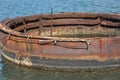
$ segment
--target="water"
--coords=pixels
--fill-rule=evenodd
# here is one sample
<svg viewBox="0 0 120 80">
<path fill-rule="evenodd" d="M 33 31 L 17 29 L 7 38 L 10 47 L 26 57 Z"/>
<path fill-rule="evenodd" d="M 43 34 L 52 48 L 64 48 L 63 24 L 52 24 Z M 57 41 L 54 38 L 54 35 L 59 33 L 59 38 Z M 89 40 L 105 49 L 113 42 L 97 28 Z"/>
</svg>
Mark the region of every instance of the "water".
<svg viewBox="0 0 120 80">
<path fill-rule="evenodd" d="M 0 0 L 0 20 L 2 20 L 6 18 L 10 18 L 18 16 L 33 15 L 33 14 L 46 13 L 50 13 L 52 7 L 54 9 L 54 13 L 63 12 L 88 12 L 105 13 L 120 13 L 120 0 Z M 95 72 L 86 72 L 74 73 L 54 71 L 46 71 L 31 69 L 23 67 L 17 66 L 6 61 L 1 61 L 1 57 L 0 60 L 0 80 L 119 80 L 120 78 L 120 71 L 116 71 L 102 72 L 101 73 Z"/>
<path fill-rule="evenodd" d="M 41 13 L 50 13 L 51 8 L 55 9 L 54 10 L 54 13 L 61 12 L 91 12 L 108 13 L 120 13 L 120 0 L 61 0 L 63 1 L 59 0 L 0 0 L 0 20 L 1 20 L 7 17 L 12 17 L 25 15 L 29 15 Z"/>
</svg>

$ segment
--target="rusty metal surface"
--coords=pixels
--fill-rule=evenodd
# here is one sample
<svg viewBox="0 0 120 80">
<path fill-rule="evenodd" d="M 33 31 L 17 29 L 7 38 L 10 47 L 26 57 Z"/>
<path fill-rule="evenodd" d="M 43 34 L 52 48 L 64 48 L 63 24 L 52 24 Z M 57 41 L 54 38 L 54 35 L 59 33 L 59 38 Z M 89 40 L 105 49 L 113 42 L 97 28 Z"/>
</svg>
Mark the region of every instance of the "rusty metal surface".
<svg viewBox="0 0 120 80">
<path fill-rule="evenodd" d="M 54 14 L 50 13 L 52 14 L 45 14 L 35 15 L 23 17 L 18 17 L 11 19 L 3 20 L 0 25 L 0 38 L 2 49 L 8 52 L 10 52 L 17 56 L 21 56 L 29 58 L 30 57 L 37 57 L 41 59 L 43 58 L 47 59 L 60 60 L 87 60 L 87 61 L 92 60 L 103 62 L 112 60 L 117 61 L 120 59 L 120 15 L 116 14 L 107 14 L 87 13 L 62 13 Z"/>
</svg>

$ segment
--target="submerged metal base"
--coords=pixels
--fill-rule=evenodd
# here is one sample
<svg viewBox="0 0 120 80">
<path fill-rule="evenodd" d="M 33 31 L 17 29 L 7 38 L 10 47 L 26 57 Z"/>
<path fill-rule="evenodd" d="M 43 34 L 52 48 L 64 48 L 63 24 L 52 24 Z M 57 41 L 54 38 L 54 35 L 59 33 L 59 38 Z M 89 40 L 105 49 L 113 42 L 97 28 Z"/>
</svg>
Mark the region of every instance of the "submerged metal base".
<svg viewBox="0 0 120 80">
<path fill-rule="evenodd" d="M 33 56 L 32 56 L 28 58 L 22 57 L 20 58 L 16 57 L 14 53 L 8 52 L 4 50 L 1 52 L 3 57 L 8 60 L 14 62 L 12 63 L 16 63 L 16 64 L 30 67 L 39 68 L 46 70 L 58 70 L 69 71 L 73 71 L 88 70 L 93 70 L 106 69 L 119 68 L 120 66 L 120 60 L 112 60 L 112 59 L 107 61 L 103 61 L 91 60 L 64 60 L 60 59 L 62 60 L 58 59 L 60 60 L 56 59 L 43 59 Z"/>
</svg>

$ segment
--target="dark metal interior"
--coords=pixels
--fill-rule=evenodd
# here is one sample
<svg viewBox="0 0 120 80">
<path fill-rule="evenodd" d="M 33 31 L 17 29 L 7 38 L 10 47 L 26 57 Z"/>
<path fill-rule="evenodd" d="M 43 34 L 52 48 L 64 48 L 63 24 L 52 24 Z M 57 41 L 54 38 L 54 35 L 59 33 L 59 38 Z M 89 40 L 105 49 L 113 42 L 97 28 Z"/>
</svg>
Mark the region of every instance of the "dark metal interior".
<svg viewBox="0 0 120 80">
<path fill-rule="evenodd" d="M 120 36 L 120 16 L 116 14 L 103 14 L 85 13 L 62 13 L 58 14 L 46 14 L 36 15 L 24 17 L 17 17 L 7 22 L 7 25 L 9 28 L 21 33 L 33 36 L 57 37 L 75 38 L 88 37 L 107 37 L 116 36 Z"/>
</svg>

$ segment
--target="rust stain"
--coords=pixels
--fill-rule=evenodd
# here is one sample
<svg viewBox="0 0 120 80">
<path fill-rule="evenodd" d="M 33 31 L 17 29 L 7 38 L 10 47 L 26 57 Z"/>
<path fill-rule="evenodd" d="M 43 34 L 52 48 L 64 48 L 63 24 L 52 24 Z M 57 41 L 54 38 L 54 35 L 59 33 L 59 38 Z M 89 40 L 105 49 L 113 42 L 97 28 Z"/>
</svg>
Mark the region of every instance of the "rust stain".
<svg viewBox="0 0 120 80">
<path fill-rule="evenodd" d="M 53 59 L 59 59 L 78 60 L 92 60 L 105 61 L 110 59 L 114 59 L 115 60 L 120 59 L 120 32 L 119 28 L 120 28 L 118 25 L 120 20 L 120 15 L 110 14 L 98 14 L 92 13 L 94 14 L 88 13 L 61 13 L 59 14 L 52 14 L 52 21 L 51 23 L 51 18 L 49 14 L 48 15 L 46 14 L 24 17 L 17 18 L 11 19 L 11 21 L 15 20 L 15 27 L 13 27 L 13 24 L 7 20 L 2 21 L 0 25 L 0 30 L 1 30 L 0 34 L 0 38 L 4 38 L 1 42 L 1 46 L 3 46 L 3 48 L 9 52 L 13 52 L 16 55 L 20 55 L 29 57 L 30 56 L 36 56 L 40 58 Z M 8 41 L 7 37 L 10 33 L 10 38 Z M 52 24 L 52 34 L 50 28 Z M 3 43 L 7 40 L 5 45 Z M 113 19 L 117 21 L 115 23 Z M 109 35 L 113 35 L 110 38 Z M 50 32 L 51 34 L 52 37 L 50 37 Z M 102 19 L 98 17 L 100 17 L 101 15 Z M 106 20 L 104 22 L 103 18 L 104 19 Z M 113 31 L 117 30 L 116 31 L 116 32 Z M 24 22 L 22 21 L 25 20 Z M 112 28 L 113 30 L 110 29 Z"/>
</svg>

